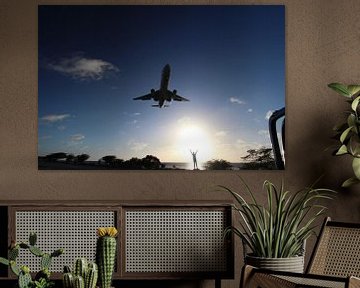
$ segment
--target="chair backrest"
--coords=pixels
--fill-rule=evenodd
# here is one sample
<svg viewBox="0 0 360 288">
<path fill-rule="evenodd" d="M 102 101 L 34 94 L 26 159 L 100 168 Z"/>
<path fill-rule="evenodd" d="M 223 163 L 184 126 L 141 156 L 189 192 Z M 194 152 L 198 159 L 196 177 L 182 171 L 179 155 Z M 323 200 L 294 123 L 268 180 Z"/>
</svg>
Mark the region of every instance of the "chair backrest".
<svg viewBox="0 0 360 288">
<path fill-rule="evenodd" d="M 333 222 L 330 218 L 326 218 L 322 228 L 312 256 L 307 269 L 307 273 L 322 275 L 337 276 L 353 276 L 360 277 L 360 223 L 353 223 Z"/>
<path fill-rule="evenodd" d="M 283 120 L 281 128 L 281 136 L 283 152 L 285 153 L 285 107 L 282 108 L 273 112 L 269 119 L 269 126 L 270 140 L 271 140 L 274 157 L 276 168 L 280 170 L 284 170 L 285 166 L 285 160 L 280 147 L 278 134 L 277 127 L 277 121 L 282 118 L 283 118 Z"/>
</svg>

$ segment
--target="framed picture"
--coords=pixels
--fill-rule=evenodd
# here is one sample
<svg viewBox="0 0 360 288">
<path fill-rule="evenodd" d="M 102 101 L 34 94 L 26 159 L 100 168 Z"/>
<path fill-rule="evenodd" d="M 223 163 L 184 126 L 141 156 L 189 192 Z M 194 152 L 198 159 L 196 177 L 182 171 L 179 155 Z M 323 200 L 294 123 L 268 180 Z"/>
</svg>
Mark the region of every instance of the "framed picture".
<svg viewBox="0 0 360 288">
<path fill-rule="evenodd" d="M 208 170 L 277 169 L 269 133 L 269 119 L 274 112 L 285 107 L 285 9 L 282 5 L 105 5 L 40 5 L 38 9 L 39 25 L 39 74 L 38 169 L 113 169 Z"/>
</svg>

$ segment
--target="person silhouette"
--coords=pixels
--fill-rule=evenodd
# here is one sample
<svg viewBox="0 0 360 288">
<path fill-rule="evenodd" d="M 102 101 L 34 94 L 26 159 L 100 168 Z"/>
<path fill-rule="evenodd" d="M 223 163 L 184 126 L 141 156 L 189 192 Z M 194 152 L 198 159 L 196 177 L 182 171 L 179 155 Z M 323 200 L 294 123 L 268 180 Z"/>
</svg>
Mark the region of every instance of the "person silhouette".
<svg viewBox="0 0 360 288">
<path fill-rule="evenodd" d="M 193 167 L 194 171 L 196 169 L 198 169 L 197 160 L 196 156 L 198 151 L 194 152 L 190 150 L 190 154 L 191 153 L 193 158 L 193 162 L 194 168 Z"/>
</svg>

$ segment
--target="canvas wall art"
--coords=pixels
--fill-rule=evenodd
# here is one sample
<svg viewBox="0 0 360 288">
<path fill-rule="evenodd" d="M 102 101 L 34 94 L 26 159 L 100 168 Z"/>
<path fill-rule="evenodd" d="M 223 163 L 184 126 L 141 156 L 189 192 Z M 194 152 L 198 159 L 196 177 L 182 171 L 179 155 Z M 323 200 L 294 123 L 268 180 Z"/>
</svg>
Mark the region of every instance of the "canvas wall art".
<svg viewBox="0 0 360 288">
<path fill-rule="evenodd" d="M 276 169 L 269 133 L 269 118 L 276 111 L 285 107 L 285 9 L 283 5 L 110 5 L 39 5 L 38 10 L 38 61 L 39 65 L 38 90 L 38 169 L 106 169 L 213 170 Z"/>
</svg>

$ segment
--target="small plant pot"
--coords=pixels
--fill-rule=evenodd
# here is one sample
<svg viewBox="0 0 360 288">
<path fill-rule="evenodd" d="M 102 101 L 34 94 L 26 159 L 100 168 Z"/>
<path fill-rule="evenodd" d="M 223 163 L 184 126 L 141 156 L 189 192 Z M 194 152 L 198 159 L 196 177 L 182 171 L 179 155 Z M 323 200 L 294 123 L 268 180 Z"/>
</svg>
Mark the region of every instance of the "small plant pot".
<svg viewBox="0 0 360 288">
<path fill-rule="evenodd" d="M 298 256 L 286 258 L 269 258 L 257 257 L 249 255 L 246 255 L 245 259 L 245 263 L 252 266 L 259 268 L 272 270 L 277 271 L 295 272 L 299 273 L 303 273 L 304 271 L 304 256 Z"/>
</svg>

